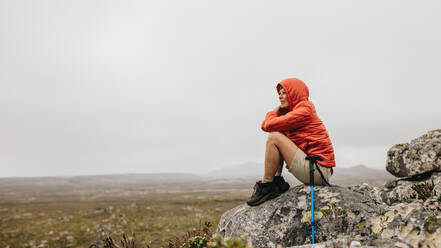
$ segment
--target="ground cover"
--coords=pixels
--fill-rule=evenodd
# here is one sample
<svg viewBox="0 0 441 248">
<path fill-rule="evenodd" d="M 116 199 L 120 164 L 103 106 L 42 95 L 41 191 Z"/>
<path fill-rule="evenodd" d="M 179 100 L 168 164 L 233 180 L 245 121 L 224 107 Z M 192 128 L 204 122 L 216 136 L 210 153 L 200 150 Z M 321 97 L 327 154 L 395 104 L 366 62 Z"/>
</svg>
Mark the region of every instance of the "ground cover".
<svg viewBox="0 0 441 248">
<path fill-rule="evenodd" d="M 246 201 L 250 189 L 218 189 L 214 190 L 193 188 L 189 187 L 185 189 L 173 188 L 158 190 L 146 190 L 138 189 L 95 192 L 91 190 L 77 194 L 67 191 L 65 196 L 57 190 L 57 194 L 46 194 L 42 192 L 36 192 L 24 194 L 9 194 L 6 198 L 4 194 L 0 201 L 0 247 L 88 247 L 92 244 L 102 245 L 102 240 L 108 236 L 119 239 L 123 234 L 135 235 L 140 244 L 155 247 L 164 247 L 168 245 L 168 240 L 182 235 L 189 230 L 195 229 L 206 221 L 212 222 L 212 232 L 216 227 L 222 213 L 231 208 Z"/>
</svg>

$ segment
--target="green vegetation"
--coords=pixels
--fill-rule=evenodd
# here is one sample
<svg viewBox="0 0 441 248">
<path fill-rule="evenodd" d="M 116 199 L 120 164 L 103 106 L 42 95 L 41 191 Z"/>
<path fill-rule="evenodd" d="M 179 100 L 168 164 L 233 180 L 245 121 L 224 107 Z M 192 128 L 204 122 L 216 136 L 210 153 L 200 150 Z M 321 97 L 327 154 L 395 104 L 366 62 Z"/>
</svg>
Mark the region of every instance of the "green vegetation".
<svg viewBox="0 0 441 248">
<path fill-rule="evenodd" d="M 346 212 L 340 207 L 337 207 L 335 203 L 331 202 L 325 207 L 320 209 L 320 211 L 327 220 L 329 223 L 333 223 L 335 231 L 336 230 L 346 230 L 348 227 L 348 219 L 347 221 L 348 216 Z"/>
<path fill-rule="evenodd" d="M 434 190 L 435 184 L 434 186 L 433 178 L 430 184 L 429 182 L 428 182 L 417 184 L 412 185 L 411 188 L 413 192 L 407 196 L 403 197 L 403 200 L 407 201 L 411 201 L 413 199 L 423 200 L 424 201 L 429 198 L 433 196 L 436 196 L 436 191 Z"/>
<path fill-rule="evenodd" d="M 180 237 L 175 237 L 174 239 L 170 239 L 168 242 L 168 247 L 171 248 L 191 248 L 206 247 L 208 241 L 212 235 L 213 231 L 212 228 L 213 226 L 211 222 L 207 221 L 205 221 L 203 226 L 201 225 L 200 224 L 199 228 L 188 231 L 183 235 Z"/>
<path fill-rule="evenodd" d="M 247 235 L 242 236 L 242 238 L 228 238 L 222 239 L 221 235 L 216 235 L 208 241 L 208 248 L 251 248 L 252 246 L 247 243 Z"/>
<path fill-rule="evenodd" d="M 225 211 L 245 202 L 248 195 L 248 191 L 234 190 L 218 190 L 214 191 L 193 189 L 179 191 L 173 190 L 166 191 L 158 190 L 135 192 L 127 191 L 113 195 L 100 192 L 74 195 L 68 194 L 41 194 L 30 197 L 24 197 L 18 194 L 13 197 L 1 195 L 0 200 L 0 247 L 88 247 L 93 244 L 97 247 L 107 247 L 114 242 L 110 237 L 123 237 L 122 242 L 135 242 L 124 234 L 136 235 L 136 247 L 179 247 L 185 243 L 192 248 L 197 242 L 218 242 L 211 238 L 221 216 Z"/>
<path fill-rule="evenodd" d="M 432 232 L 436 231 L 436 225 L 435 227 L 436 221 L 436 217 L 434 216 L 430 216 L 426 221 L 424 225 L 425 232 L 426 231 L 430 233 L 434 233 Z"/>
<path fill-rule="evenodd" d="M 184 248 L 203 248 L 207 246 L 208 241 L 206 237 L 196 236 L 191 238 L 181 247 Z"/>
<path fill-rule="evenodd" d="M 245 235 L 240 238 L 227 238 L 223 239 L 220 235 L 217 234 L 210 237 L 204 236 L 194 236 L 189 238 L 182 244 L 173 242 L 168 244 L 167 248 L 230 248 L 252 248 L 252 246 L 247 243 L 247 235 Z M 138 243 L 135 237 L 128 237 L 124 234 L 123 237 L 120 241 L 120 245 L 114 242 L 111 237 L 107 237 L 104 241 L 104 245 L 102 248 L 139 248 L 144 247 Z M 100 247 L 94 244 L 88 248 L 100 248 Z M 145 248 L 152 248 L 148 244 Z"/>
</svg>

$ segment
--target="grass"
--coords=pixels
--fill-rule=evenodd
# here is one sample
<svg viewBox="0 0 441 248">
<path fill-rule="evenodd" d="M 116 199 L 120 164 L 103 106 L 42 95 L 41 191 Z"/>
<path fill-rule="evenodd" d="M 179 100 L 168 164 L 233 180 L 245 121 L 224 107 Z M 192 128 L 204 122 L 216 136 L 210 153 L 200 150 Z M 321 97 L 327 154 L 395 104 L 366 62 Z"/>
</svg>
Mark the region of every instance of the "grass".
<svg viewBox="0 0 441 248">
<path fill-rule="evenodd" d="M 193 190 L 157 192 L 153 191 L 111 195 L 94 192 L 87 196 L 71 194 L 64 195 L 37 194 L 31 197 L 23 197 L 16 193 L 13 197 L 0 197 L 0 247 L 88 247 L 93 244 L 102 247 L 106 237 L 120 237 L 124 234 L 135 235 L 140 247 L 168 247 L 171 240 L 181 237 L 192 230 L 196 231 L 204 221 L 211 223 L 208 232 L 214 233 L 221 215 L 227 210 L 245 202 L 249 193 L 243 190 L 210 192 L 206 190 L 201 191 Z"/>
</svg>

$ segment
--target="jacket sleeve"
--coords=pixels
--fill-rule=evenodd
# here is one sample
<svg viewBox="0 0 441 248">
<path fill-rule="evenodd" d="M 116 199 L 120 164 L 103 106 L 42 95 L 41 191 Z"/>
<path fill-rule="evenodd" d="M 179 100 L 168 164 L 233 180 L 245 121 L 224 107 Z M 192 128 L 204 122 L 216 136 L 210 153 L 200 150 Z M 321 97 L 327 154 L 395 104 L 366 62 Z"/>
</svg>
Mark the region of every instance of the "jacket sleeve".
<svg viewBox="0 0 441 248">
<path fill-rule="evenodd" d="M 261 129 L 266 132 L 270 132 L 266 129 L 266 122 L 271 119 L 277 118 L 278 116 L 278 111 L 276 110 L 272 110 L 274 111 L 271 111 L 267 113 L 265 118 L 263 122 L 262 121 Z"/>
<path fill-rule="evenodd" d="M 267 113 L 266 117 L 262 124 L 262 130 L 266 132 L 285 131 L 291 130 L 293 129 L 297 129 L 309 123 L 314 110 L 313 106 L 312 106 L 305 101 L 298 104 L 293 110 L 282 116 L 278 116 L 277 111 L 272 111 Z"/>
</svg>

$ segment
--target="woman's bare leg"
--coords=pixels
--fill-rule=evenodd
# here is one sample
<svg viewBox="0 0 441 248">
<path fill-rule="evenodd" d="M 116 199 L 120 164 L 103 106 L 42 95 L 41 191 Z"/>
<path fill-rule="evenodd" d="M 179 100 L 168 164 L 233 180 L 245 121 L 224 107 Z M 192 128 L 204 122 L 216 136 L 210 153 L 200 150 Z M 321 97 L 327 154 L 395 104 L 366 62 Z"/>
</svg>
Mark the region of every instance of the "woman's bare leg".
<svg viewBox="0 0 441 248">
<path fill-rule="evenodd" d="M 279 151 L 280 162 L 278 166 L 278 170 L 276 171 L 275 176 L 281 176 L 283 168 L 283 164 L 284 162 L 283 157 Z"/>
<path fill-rule="evenodd" d="M 279 132 L 271 132 L 268 137 L 266 144 L 265 160 L 265 164 L 264 181 L 272 181 L 277 172 L 282 169 L 280 165 L 285 161 L 288 169 L 291 163 L 295 153 L 298 149 L 296 145 L 287 137 L 283 134 Z"/>
</svg>

